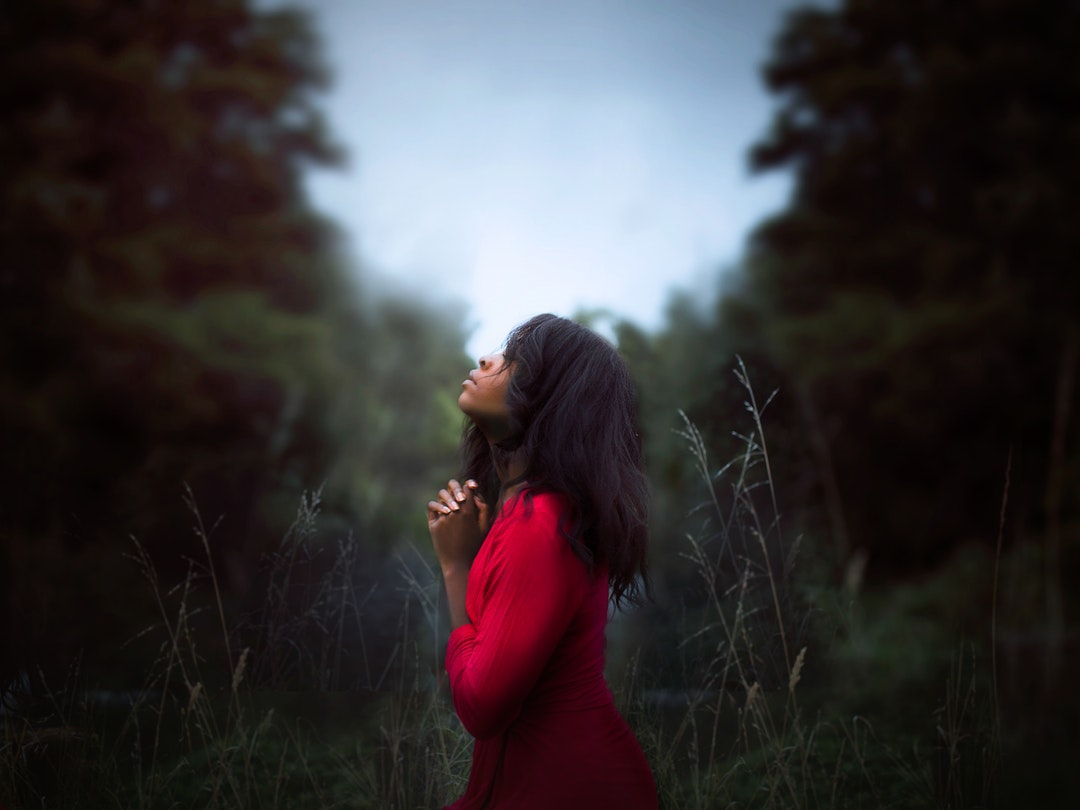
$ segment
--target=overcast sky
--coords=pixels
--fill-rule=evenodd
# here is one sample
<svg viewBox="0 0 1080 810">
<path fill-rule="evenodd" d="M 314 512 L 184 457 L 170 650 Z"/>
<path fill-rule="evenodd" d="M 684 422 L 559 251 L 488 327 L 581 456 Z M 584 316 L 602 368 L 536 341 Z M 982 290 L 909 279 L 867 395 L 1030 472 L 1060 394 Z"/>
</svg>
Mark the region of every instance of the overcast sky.
<svg viewBox="0 0 1080 810">
<path fill-rule="evenodd" d="M 311 9 L 335 83 L 323 102 L 331 130 L 350 155 L 348 170 L 313 175 L 309 183 L 315 204 L 345 228 L 353 255 L 372 273 L 405 281 L 409 290 L 435 301 L 466 301 L 471 355 L 497 348 L 510 328 L 540 310 L 569 316 L 579 307 L 607 309 L 648 329 L 659 327 L 672 286 L 711 296 L 718 270 L 737 259 L 748 229 L 785 202 L 790 180 L 785 175 L 749 176 L 746 157 L 749 146 L 766 131 L 774 105 L 760 81 L 759 70 L 791 0 L 293 0 L 293 5 Z"/>
</svg>

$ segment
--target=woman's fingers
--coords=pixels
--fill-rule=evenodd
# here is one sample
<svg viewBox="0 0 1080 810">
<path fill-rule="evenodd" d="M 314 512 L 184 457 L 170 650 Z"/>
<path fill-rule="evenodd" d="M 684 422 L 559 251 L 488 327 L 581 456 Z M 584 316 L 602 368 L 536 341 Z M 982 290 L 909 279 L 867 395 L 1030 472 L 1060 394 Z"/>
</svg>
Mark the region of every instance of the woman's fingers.
<svg viewBox="0 0 1080 810">
<path fill-rule="evenodd" d="M 482 532 L 486 534 L 490 525 L 490 512 L 487 504 L 478 493 L 473 497 L 477 507 L 477 522 Z"/>
<path fill-rule="evenodd" d="M 451 479 L 448 484 L 448 488 L 456 501 L 459 502 L 464 502 L 466 499 L 466 492 L 460 483 L 455 479 Z"/>
<path fill-rule="evenodd" d="M 446 488 L 439 490 L 439 498 L 450 510 L 455 511 L 460 510 L 460 504 L 464 503 L 467 498 L 467 494 L 465 490 L 459 482 L 451 479 Z"/>
<path fill-rule="evenodd" d="M 463 505 L 467 505 L 470 494 L 474 495 L 474 502 L 478 510 L 485 506 L 477 491 L 479 486 L 476 481 L 469 479 L 463 485 L 455 479 L 451 479 L 445 488 L 439 490 L 437 500 L 429 501 L 427 507 L 429 524 L 433 524 L 444 516 L 461 511 Z"/>
</svg>

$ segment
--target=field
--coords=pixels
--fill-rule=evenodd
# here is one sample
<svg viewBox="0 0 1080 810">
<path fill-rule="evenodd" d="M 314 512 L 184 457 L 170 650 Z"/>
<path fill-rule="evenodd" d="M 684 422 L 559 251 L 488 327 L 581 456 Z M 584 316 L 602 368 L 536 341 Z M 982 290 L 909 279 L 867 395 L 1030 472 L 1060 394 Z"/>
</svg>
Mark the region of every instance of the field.
<svg viewBox="0 0 1080 810">
<path fill-rule="evenodd" d="M 1065 806 L 1067 765 L 1080 760 L 1077 701 L 1069 685 L 1078 668 L 1076 636 L 1040 622 L 1042 561 L 1037 545 L 964 547 L 931 574 L 869 586 L 857 554 L 836 577 L 827 555 L 800 537 L 786 537 L 762 423 L 756 410 L 742 455 L 714 467 L 699 433 L 688 420 L 679 438 L 714 497 L 701 507 L 702 531 L 680 549 L 679 572 L 647 605 L 614 618 L 609 626 L 608 681 L 652 763 L 663 808 L 988 808 Z M 301 502 L 295 525 L 262 569 L 262 610 L 237 617 L 220 590 L 211 547 L 213 534 L 190 503 L 201 549 L 180 583 L 163 584 L 146 549 L 136 543 L 124 563 L 138 568 L 158 616 L 130 646 L 146 653 L 142 684 L 119 692 L 90 686 L 74 663 L 65 683 L 48 683 L 31 673 L 5 690 L 0 747 L 0 802 L 6 808 L 436 808 L 464 790 L 472 743 L 454 716 L 441 666 L 442 613 L 438 580 L 423 547 L 404 547 L 373 588 L 362 588 L 354 541 L 319 536 L 317 494 Z M 1007 484 L 998 509 L 1008 509 Z"/>
</svg>

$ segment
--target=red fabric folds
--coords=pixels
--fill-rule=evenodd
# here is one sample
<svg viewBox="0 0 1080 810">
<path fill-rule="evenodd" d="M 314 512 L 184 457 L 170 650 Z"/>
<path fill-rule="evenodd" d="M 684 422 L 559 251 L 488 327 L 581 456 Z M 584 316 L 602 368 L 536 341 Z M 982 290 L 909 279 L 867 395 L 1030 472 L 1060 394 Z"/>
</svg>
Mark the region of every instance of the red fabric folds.
<svg viewBox="0 0 1080 810">
<path fill-rule="evenodd" d="M 476 739 L 467 792 L 451 808 L 458 810 L 509 808 L 588 808 L 651 809 L 658 805 L 653 777 L 637 741 L 616 708 L 603 676 L 605 627 L 608 609 L 607 572 L 590 573 L 558 529 L 566 505 L 559 496 L 539 492 L 530 499 L 520 496 L 507 503 L 486 539 L 470 571 L 466 607 L 471 623 L 455 630 L 448 640 L 446 662 L 456 712 L 466 728 Z"/>
</svg>

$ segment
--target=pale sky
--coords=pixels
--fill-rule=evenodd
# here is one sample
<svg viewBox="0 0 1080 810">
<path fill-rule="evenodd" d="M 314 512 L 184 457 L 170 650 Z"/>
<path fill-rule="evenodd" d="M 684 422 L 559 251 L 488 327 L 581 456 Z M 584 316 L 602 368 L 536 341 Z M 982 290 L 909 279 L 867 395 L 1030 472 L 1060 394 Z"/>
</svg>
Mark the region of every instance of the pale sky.
<svg viewBox="0 0 1080 810">
<path fill-rule="evenodd" d="M 350 156 L 346 171 L 318 172 L 308 181 L 314 203 L 345 228 L 352 253 L 368 274 L 393 279 L 430 301 L 465 301 L 472 356 L 497 348 L 511 327 L 542 310 L 568 316 L 579 308 L 606 309 L 649 330 L 659 327 L 672 288 L 700 290 L 703 301 L 711 299 L 719 270 L 736 262 L 750 228 L 784 205 L 790 182 L 785 175 L 749 176 L 746 151 L 767 129 L 775 103 L 763 89 L 758 71 L 791 0 L 295 0 L 290 4 L 312 10 L 335 84 L 322 101 L 331 131 Z"/>
</svg>

